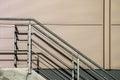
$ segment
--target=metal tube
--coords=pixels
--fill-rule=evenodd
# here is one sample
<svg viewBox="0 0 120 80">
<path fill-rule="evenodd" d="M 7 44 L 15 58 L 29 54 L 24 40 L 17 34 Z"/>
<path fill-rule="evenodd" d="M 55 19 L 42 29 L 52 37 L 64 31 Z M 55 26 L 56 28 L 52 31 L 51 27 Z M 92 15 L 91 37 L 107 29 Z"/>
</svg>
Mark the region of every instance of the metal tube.
<svg viewBox="0 0 120 80">
<path fill-rule="evenodd" d="M 75 69 L 74 61 L 72 61 L 72 80 L 74 80 L 74 75 L 75 77 L 74 72 L 74 67 Z"/>
<path fill-rule="evenodd" d="M 32 59 L 31 52 L 32 51 L 31 48 L 32 48 L 31 41 L 31 27 L 32 29 L 31 24 L 29 24 L 28 29 L 28 72 L 30 75 L 32 68 L 31 70 L 32 66 L 32 62 L 31 64 Z"/>
<path fill-rule="evenodd" d="M 29 21 L 34 19 L 31 18 L 0 18 L 0 20 L 13 21 Z"/>
<path fill-rule="evenodd" d="M 79 57 L 77 60 L 77 80 L 79 80 Z"/>
</svg>

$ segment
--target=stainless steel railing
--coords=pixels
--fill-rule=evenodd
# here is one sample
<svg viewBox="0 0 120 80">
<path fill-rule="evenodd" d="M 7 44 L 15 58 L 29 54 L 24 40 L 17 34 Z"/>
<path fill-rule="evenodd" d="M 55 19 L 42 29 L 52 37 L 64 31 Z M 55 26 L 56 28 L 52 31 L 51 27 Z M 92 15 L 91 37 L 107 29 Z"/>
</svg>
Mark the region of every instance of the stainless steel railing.
<svg viewBox="0 0 120 80">
<path fill-rule="evenodd" d="M 31 73 L 32 66 L 32 62 L 31 62 L 32 60 L 31 55 L 32 57 L 31 53 L 32 55 L 32 39 L 31 34 L 32 36 L 32 30 L 33 28 L 45 37 L 47 38 L 61 48 L 69 54 L 73 56 L 77 61 L 77 63 L 75 60 L 75 64 L 79 66 L 77 68 L 78 70 L 77 75 L 78 73 L 77 79 L 79 79 L 79 68 L 81 68 L 80 64 L 78 63 L 81 62 L 95 75 L 93 75 L 88 72 L 87 73 L 94 78 L 102 80 L 108 80 L 107 77 L 107 76 L 111 77 L 112 79 L 117 80 L 117 79 L 106 71 L 96 63 L 89 58 L 78 50 L 71 45 L 66 41 L 57 35 L 52 31 L 42 24 L 36 20 L 35 19 L 27 18 L 0 18 L 0 21 L 28 21 L 26 25 L 26 22 L 25 24 L 19 23 L 21 24 L 14 22 L 16 23 L 11 24 L 17 27 L 18 26 L 28 26 L 28 34 L 27 32 L 28 36 L 28 73 Z M 91 66 L 79 57 L 77 55 L 81 56 L 83 58 L 92 64 L 99 69 L 105 74 L 108 75 L 106 76 L 99 73 Z M 39 39 L 44 41 L 44 42 L 55 50 L 57 50 L 58 53 L 61 54 L 62 54 L 62 52 L 58 50 L 53 46 L 43 39 L 37 36 Z M 76 53 L 74 53 L 64 46 L 57 41 L 58 40 L 75 52 Z M 17 61 L 17 53 L 15 52 L 15 65 Z M 51 34 L 54 38 L 53 38 L 49 35 L 47 33 Z M 15 51 L 17 50 L 17 45 L 15 48 Z M 37 26 L 33 25 L 35 24 L 39 26 Z M 15 39 L 16 41 L 17 36 Z M 56 38 L 57 40 L 53 39 Z M 70 60 L 72 59 L 67 58 Z M 41 27 L 42 29 L 42 30 L 40 29 Z M 65 57 L 65 55 L 62 56 Z"/>
</svg>

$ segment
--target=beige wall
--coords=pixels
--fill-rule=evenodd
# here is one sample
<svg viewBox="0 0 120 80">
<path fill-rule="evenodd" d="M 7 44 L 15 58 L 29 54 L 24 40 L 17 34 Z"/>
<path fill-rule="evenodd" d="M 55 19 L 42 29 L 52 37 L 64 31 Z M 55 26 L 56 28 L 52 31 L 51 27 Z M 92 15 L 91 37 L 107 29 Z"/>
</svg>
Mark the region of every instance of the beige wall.
<svg viewBox="0 0 120 80">
<path fill-rule="evenodd" d="M 111 21 L 113 25 L 112 24 L 111 33 L 111 62 L 112 66 L 111 67 L 116 69 L 120 69 L 120 64 L 118 64 L 120 60 L 120 35 L 119 37 L 120 31 L 120 9 L 117 7 L 120 7 L 119 2 L 120 4 L 120 0 L 112 0 L 112 6 L 111 19 L 112 17 Z"/>
<path fill-rule="evenodd" d="M 98 24 L 102 23 L 102 0 L 70 0 L 50 0 L 52 1 L 46 0 L 28 0 L 17 0 L 11 1 L 7 0 L 5 1 L 1 1 L 0 4 L 1 5 L 0 9 L 0 13 L 1 13 L 0 17 L 31 17 L 37 19 L 43 23 L 50 24 L 83 24 L 85 23 L 92 24 L 96 23 L 95 24 L 99 23 Z"/>
<path fill-rule="evenodd" d="M 74 46 L 82 52 L 100 65 L 103 66 L 103 25 L 102 27 L 103 21 L 103 0 L 50 0 L 52 1 L 46 0 L 12 0 L 14 1 L 7 0 L 3 0 L 1 1 L 0 2 L 0 17 L 4 17 L 29 18 L 34 18 L 36 19 L 47 26 L 53 31 L 57 34 L 59 35 Z M 120 52 L 119 49 L 120 45 L 119 38 L 120 40 L 118 33 L 119 35 L 119 26 L 112 26 L 111 49 L 111 63 L 112 69 L 120 69 L 120 64 L 118 64 Z M 119 9 L 119 5 L 120 1 L 118 0 L 112 0 L 112 24 L 119 24 L 120 20 L 119 13 L 120 13 Z M 10 32 L 5 32 L 4 28 L 0 28 L 0 36 L 3 36 L 3 34 L 6 36 L 11 36 L 4 33 L 8 33 Z M 4 47 L 8 48 L 9 46 L 5 45 L 5 46 L 0 45 L 0 51 Z M 6 40 L 0 40 L 0 44 L 4 42 L 4 43 L 8 44 L 4 41 Z M 10 45 L 10 46 L 14 46 L 13 45 L 11 42 Z"/>
</svg>

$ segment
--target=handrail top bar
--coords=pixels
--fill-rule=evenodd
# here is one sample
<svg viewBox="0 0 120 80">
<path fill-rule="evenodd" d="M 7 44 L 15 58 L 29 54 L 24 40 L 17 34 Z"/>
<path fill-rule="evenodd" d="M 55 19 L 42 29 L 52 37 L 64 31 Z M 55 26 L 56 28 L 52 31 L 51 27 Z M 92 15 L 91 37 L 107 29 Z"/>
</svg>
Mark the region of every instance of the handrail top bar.
<svg viewBox="0 0 120 80">
<path fill-rule="evenodd" d="M 30 18 L 0 18 L 0 20 L 11 20 L 15 21 L 13 20 L 23 21 L 27 21 L 28 20 L 29 21 L 34 20 L 36 19 Z"/>
</svg>

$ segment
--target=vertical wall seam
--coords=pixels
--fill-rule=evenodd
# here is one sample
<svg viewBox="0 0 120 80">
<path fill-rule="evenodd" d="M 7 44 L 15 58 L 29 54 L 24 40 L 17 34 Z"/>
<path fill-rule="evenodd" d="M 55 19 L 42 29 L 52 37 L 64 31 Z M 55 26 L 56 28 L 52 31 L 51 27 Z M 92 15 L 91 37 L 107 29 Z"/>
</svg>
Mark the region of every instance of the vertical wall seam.
<svg viewBox="0 0 120 80">
<path fill-rule="evenodd" d="M 111 0 L 109 2 L 109 69 L 111 69 Z"/>
<path fill-rule="evenodd" d="M 103 68 L 105 68 L 105 0 L 103 0 Z"/>
</svg>

